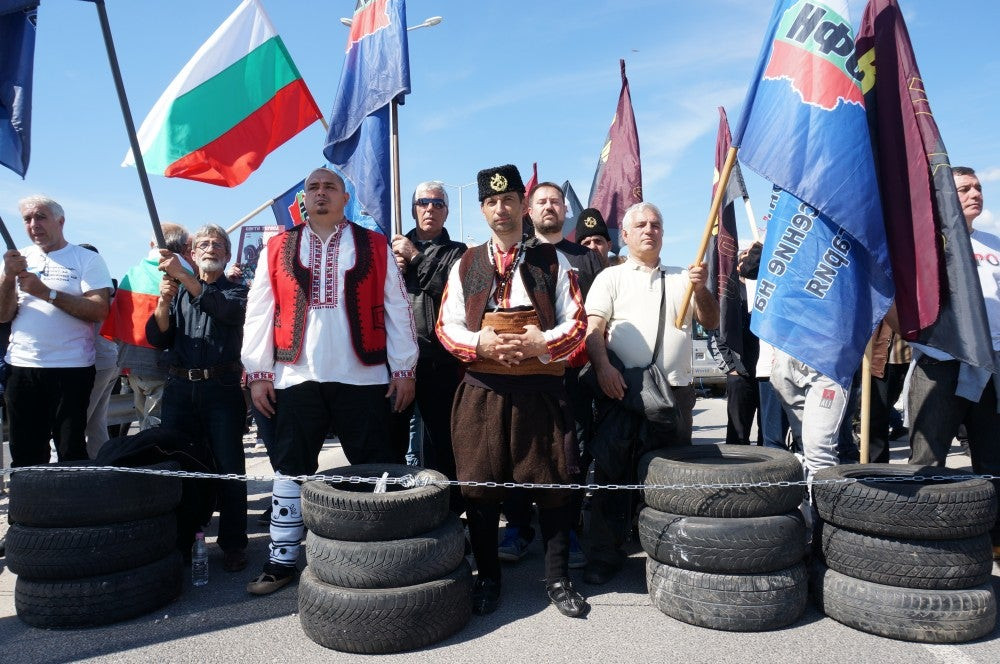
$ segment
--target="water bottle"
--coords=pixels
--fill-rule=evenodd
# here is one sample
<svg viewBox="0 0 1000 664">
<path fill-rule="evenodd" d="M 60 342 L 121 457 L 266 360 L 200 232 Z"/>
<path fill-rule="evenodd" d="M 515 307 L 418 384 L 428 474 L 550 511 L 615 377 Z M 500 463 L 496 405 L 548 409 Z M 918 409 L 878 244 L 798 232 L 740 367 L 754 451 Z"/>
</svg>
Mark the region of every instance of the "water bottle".
<svg viewBox="0 0 1000 664">
<path fill-rule="evenodd" d="M 208 556 L 207 548 L 203 532 L 200 531 L 196 533 L 195 541 L 192 546 L 191 569 L 192 584 L 197 587 L 207 585 L 209 579 Z"/>
</svg>

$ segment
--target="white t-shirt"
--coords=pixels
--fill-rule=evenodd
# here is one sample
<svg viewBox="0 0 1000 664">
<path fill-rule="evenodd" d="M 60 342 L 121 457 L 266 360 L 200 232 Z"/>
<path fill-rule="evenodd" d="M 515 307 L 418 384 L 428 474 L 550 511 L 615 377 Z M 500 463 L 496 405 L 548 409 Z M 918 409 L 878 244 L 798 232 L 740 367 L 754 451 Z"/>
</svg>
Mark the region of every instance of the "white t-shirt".
<svg viewBox="0 0 1000 664">
<path fill-rule="evenodd" d="M 606 268 L 597 275 L 586 300 L 585 308 L 588 315 L 600 316 L 607 321 L 607 345 L 622 361 L 626 368 L 646 366 L 652 358 L 658 324 L 661 294 L 659 269 L 664 272 L 664 286 L 666 290 L 664 330 L 658 363 L 672 386 L 684 386 L 692 383 L 692 326 L 693 302 L 689 303 L 683 329 L 676 329 L 674 322 L 682 304 L 690 280 L 686 269 L 661 265 L 658 270 L 650 270 L 630 258 L 623 264 Z"/>
<path fill-rule="evenodd" d="M 974 229 L 970 236 L 974 257 L 976 261 L 980 283 L 985 303 L 989 327 L 991 332 L 993 349 L 1000 350 L 1000 237 L 978 229 Z"/>
<path fill-rule="evenodd" d="M 87 367 L 95 364 L 95 329 L 93 323 L 76 318 L 64 312 L 43 298 L 38 298 L 23 292 L 17 287 L 18 309 L 13 321 L 9 348 L 6 361 L 13 366 L 43 368 Z M 34 245 L 18 250 L 27 259 L 28 271 L 38 275 L 47 288 L 77 296 L 90 291 L 113 286 L 107 266 L 99 254 L 70 243 L 61 249 L 46 253 Z"/>
</svg>

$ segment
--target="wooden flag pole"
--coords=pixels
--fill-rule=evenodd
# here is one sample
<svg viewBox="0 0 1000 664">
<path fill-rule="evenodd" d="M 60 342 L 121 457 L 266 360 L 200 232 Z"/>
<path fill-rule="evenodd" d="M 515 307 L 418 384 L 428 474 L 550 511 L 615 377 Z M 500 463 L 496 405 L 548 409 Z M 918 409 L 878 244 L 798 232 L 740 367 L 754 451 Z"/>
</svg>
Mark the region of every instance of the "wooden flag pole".
<svg viewBox="0 0 1000 664">
<path fill-rule="evenodd" d="M 871 358 L 873 346 L 870 338 L 862 359 L 861 386 L 860 429 L 859 461 L 863 464 L 870 463 L 870 415 L 871 393 Z M 845 417 L 849 417 L 849 413 L 845 413 Z"/>
<path fill-rule="evenodd" d="M 697 265 L 703 261 L 712 233 L 730 177 L 736 163 L 738 147 L 732 145 L 728 150 L 718 184 L 715 191 L 700 245 L 693 263 Z M 681 307 L 675 320 L 675 328 L 682 329 L 694 287 L 692 283 L 688 283 Z"/>
<path fill-rule="evenodd" d="M 394 234 L 402 234 L 401 200 L 400 183 L 398 120 L 398 101 L 394 98 L 390 104 L 390 126 L 391 148 L 391 172 L 393 207 L 393 213 L 392 226 Z"/>
<path fill-rule="evenodd" d="M 135 127 L 128 103 L 114 46 L 104 0 L 95 0 L 94 4 L 97 9 L 107 53 L 119 101 L 138 175 L 158 247 L 167 248 L 156 208 L 136 133 Z"/>
</svg>

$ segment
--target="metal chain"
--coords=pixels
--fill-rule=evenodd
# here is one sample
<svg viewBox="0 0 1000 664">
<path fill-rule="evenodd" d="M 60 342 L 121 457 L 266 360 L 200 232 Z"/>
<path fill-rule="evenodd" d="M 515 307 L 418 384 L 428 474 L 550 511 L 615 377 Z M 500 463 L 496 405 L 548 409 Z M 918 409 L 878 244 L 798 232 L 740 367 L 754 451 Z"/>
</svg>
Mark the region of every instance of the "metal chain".
<svg viewBox="0 0 1000 664">
<path fill-rule="evenodd" d="M 37 466 L 0 469 L 0 475 L 11 475 L 17 472 L 33 471 L 54 472 L 85 472 L 106 471 L 194 479 L 205 479 L 272 482 L 276 479 L 291 480 L 299 482 L 320 481 L 337 484 L 375 484 L 382 481 L 389 485 L 399 485 L 406 489 L 431 485 L 465 487 L 589 490 L 670 490 L 693 489 L 737 489 L 779 487 L 809 486 L 866 482 L 889 483 L 914 482 L 952 482 L 973 479 L 1000 480 L 1000 476 L 987 474 L 975 475 L 922 475 L 889 477 L 885 476 L 768 482 L 648 484 L 541 483 L 441 480 L 431 477 L 429 473 L 386 478 L 320 474 L 291 476 L 273 475 L 222 474 L 108 466 L 88 466 L 76 467 L 44 465 Z"/>
</svg>

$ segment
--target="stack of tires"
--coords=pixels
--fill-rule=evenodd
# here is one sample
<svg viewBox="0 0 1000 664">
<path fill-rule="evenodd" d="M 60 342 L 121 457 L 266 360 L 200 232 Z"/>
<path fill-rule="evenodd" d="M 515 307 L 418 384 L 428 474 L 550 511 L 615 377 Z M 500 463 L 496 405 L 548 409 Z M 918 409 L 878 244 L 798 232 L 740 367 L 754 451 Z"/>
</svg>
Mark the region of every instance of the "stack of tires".
<svg viewBox="0 0 1000 664">
<path fill-rule="evenodd" d="M 805 488 L 786 484 L 802 480 L 802 467 L 793 454 L 782 450 L 732 445 L 701 445 L 657 450 L 645 456 L 639 466 L 646 485 L 703 485 L 699 488 L 645 489 L 645 503 L 638 520 L 639 536 L 647 558 L 647 584 L 652 603 L 664 613 L 686 623 L 727 631 L 762 631 L 790 625 L 803 614 L 807 601 L 808 577 L 803 559 L 806 552 L 806 527 L 799 509 Z M 704 485 L 745 484 L 738 488 L 719 488 Z"/>
<path fill-rule="evenodd" d="M 309 533 L 306 540 L 307 566 L 299 582 L 299 616 L 305 634 L 317 644 L 343 652 L 381 654 L 413 650 L 442 640 L 460 630 L 471 617 L 471 569 L 464 557 L 465 535 L 461 521 L 448 510 L 449 487 L 431 484 L 407 489 L 391 484 L 386 493 L 373 493 L 371 484 L 331 483 L 315 481 L 302 485 L 302 516 Z M 400 465 L 370 464 L 335 468 L 322 474 L 366 477 L 415 475 L 420 480 L 446 481 L 441 473 Z"/>
<path fill-rule="evenodd" d="M 965 473 L 949 469 L 892 464 L 852 464 L 825 469 L 816 474 L 817 481 L 932 476 L 955 477 L 954 481 L 909 482 L 863 481 L 814 485 L 813 491 L 821 522 L 822 563 L 815 565 L 814 594 L 821 609 L 830 617 L 855 629 L 890 638 L 927 643 L 959 643 L 989 634 L 996 624 L 997 604 L 991 581 L 992 549 L 988 532 L 997 517 L 997 501 L 994 486 L 987 480 L 961 479 Z"/>
<path fill-rule="evenodd" d="M 174 512 L 181 498 L 181 479 L 104 470 L 70 471 L 21 470 L 11 475 L 10 528 L 7 533 L 6 565 L 18 576 L 14 594 L 16 615 L 28 625 L 45 628 L 79 628 L 109 624 L 140 616 L 163 606 L 179 596 L 182 586 L 182 556 L 176 549 L 176 516 Z M 146 467 L 162 470 L 179 470 L 178 464 L 169 462 Z M 57 464 L 65 466 L 85 466 L 91 463 L 79 461 Z"/>
</svg>

